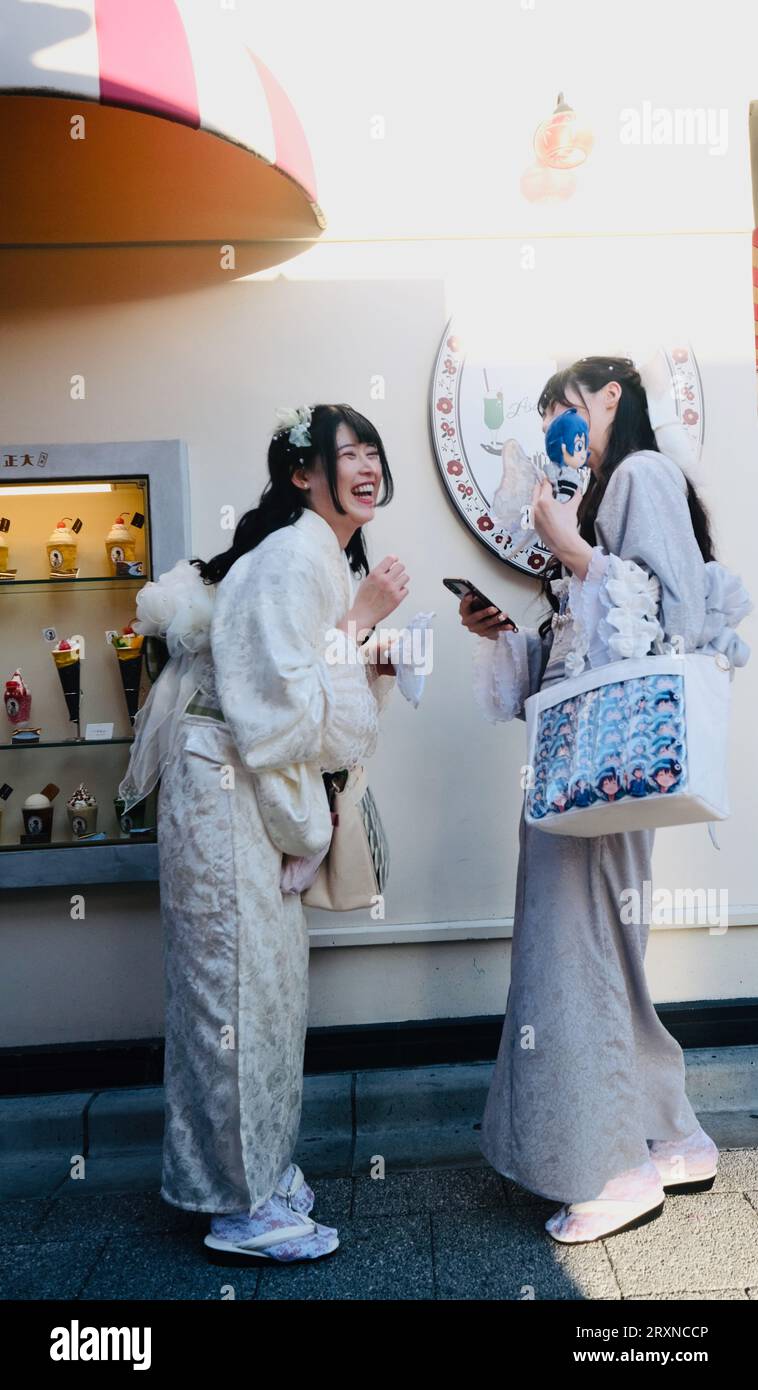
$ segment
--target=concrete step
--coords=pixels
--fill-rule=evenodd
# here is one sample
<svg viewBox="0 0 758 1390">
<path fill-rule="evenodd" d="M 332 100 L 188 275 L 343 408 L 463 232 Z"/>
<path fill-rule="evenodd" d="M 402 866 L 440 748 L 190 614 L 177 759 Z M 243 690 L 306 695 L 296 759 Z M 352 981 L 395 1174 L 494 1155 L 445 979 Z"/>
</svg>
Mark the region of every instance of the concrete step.
<svg viewBox="0 0 758 1390">
<path fill-rule="evenodd" d="M 375 1154 L 380 1154 L 391 1167 L 468 1164 L 483 1161 L 478 1146 L 478 1133 L 493 1066 L 488 1062 L 420 1068 L 325 1074 L 305 1077 L 302 1121 L 298 1149 L 299 1161 L 314 1173 L 346 1174 L 366 1170 Z M 0 1099 L 0 1179 L 4 1165 L 16 1167 L 25 1154 L 36 1165 L 50 1164 L 52 1174 L 68 1168 L 78 1154 L 94 1161 L 112 1154 L 132 1155 L 136 1162 L 162 1145 L 164 1094 L 162 1087 L 134 1087 L 95 1092 L 71 1092 Z M 758 1146 L 758 1047 L 733 1047 L 721 1049 L 685 1050 L 687 1092 L 701 1122 L 721 1148 Z"/>
</svg>

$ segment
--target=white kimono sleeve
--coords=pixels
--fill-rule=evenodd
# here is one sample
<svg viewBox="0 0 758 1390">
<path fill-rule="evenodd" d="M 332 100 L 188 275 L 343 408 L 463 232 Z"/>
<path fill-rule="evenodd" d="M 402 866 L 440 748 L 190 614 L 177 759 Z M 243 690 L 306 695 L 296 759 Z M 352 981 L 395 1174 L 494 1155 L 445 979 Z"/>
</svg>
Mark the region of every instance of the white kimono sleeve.
<svg viewBox="0 0 758 1390">
<path fill-rule="evenodd" d="M 332 624 L 344 614 L 334 615 L 333 592 L 327 571 L 292 537 L 280 532 L 238 560 L 219 585 L 211 631 L 211 643 L 219 702 L 243 763 L 252 771 L 282 768 L 301 763 L 317 764 L 320 771 L 335 771 L 354 766 L 373 755 L 378 739 L 378 708 L 354 639 Z"/>
<path fill-rule="evenodd" d="M 566 676 L 582 674 L 586 657 L 591 668 L 622 659 L 648 655 L 663 636 L 663 630 L 657 618 L 661 590 L 659 581 L 636 563 L 604 552 L 599 545 L 592 548 L 588 570 L 583 580 L 572 574 L 569 583 L 569 605 L 574 622 L 574 644 L 565 662 Z"/>
</svg>

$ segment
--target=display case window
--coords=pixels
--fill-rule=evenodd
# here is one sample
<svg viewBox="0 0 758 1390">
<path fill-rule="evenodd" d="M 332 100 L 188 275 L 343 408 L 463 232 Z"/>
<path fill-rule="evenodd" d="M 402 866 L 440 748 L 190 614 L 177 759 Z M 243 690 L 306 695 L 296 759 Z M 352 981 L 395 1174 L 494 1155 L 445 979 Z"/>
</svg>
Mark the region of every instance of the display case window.
<svg viewBox="0 0 758 1390">
<path fill-rule="evenodd" d="M 125 816 L 117 789 L 126 769 L 135 718 L 160 667 L 151 659 L 150 642 L 134 631 L 137 595 L 144 584 L 189 554 L 189 538 L 186 458 L 179 440 L 147 444 L 98 446 L 99 459 L 86 458 L 94 446 L 48 446 L 5 451 L 0 492 L 0 629 L 5 669 L 0 672 L 3 695 L 0 742 L 0 885 L 18 887 L 157 876 L 155 793 Z"/>
</svg>

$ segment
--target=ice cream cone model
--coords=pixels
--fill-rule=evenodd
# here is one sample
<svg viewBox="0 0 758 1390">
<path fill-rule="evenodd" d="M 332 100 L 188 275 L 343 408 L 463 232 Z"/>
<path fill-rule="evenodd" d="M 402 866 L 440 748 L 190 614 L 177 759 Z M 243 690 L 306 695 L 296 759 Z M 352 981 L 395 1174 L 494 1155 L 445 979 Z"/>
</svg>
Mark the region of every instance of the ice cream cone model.
<svg viewBox="0 0 758 1390">
<path fill-rule="evenodd" d="M 118 573 L 117 566 L 120 562 L 135 560 L 136 555 L 136 544 L 127 524 L 125 516 L 121 514 L 114 520 L 105 542 L 106 554 L 110 567 L 110 571 L 114 576 Z"/>
<path fill-rule="evenodd" d="M 68 709 L 69 719 L 78 724 L 81 693 L 81 652 L 76 637 L 69 639 L 61 639 L 52 650 L 52 656 L 56 666 Z"/>
<path fill-rule="evenodd" d="M 20 670 L 16 669 L 6 682 L 4 689 L 4 701 L 6 713 L 9 720 L 13 725 L 26 724 L 30 717 L 31 697 L 31 692 L 22 679 Z"/>
<path fill-rule="evenodd" d="M 130 623 L 119 634 L 115 634 L 110 638 L 117 654 L 121 678 L 130 720 L 133 725 L 138 708 L 139 694 L 142 668 L 144 635 L 135 633 Z"/>
<path fill-rule="evenodd" d="M 98 804 L 96 799 L 87 789 L 82 782 L 67 801 L 67 811 L 73 836 L 77 838 L 93 834 L 96 829 L 98 810 Z"/>
<path fill-rule="evenodd" d="M 77 535 L 82 523 L 69 518 L 63 518 L 57 524 L 47 541 L 47 553 L 51 576 L 63 575 L 72 576 L 77 573 Z M 65 523 L 72 522 L 70 527 Z"/>
<path fill-rule="evenodd" d="M 54 809 L 52 803 L 60 789 L 53 784 L 48 784 L 41 792 L 32 794 L 26 798 L 22 811 L 25 833 L 24 839 L 31 841 L 49 842 L 51 838 Z"/>
</svg>

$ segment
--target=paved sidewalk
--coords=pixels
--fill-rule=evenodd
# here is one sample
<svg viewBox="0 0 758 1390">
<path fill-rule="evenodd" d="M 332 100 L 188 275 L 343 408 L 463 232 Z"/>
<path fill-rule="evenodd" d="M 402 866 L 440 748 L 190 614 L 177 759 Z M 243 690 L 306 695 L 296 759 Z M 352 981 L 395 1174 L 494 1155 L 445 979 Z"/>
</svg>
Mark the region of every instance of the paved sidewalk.
<svg viewBox="0 0 758 1390">
<path fill-rule="evenodd" d="M 544 1220 L 559 1204 L 532 1195 L 490 1169 L 478 1151 L 478 1127 L 491 1064 L 461 1066 L 307 1077 L 298 1159 L 316 1193 L 315 1218 L 339 1229 L 341 1244 L 335 1255 L 316 1263 L 228 1270 L 206 1264 L 202 1242 L 209 1217 L 173 1208 L 159 1198 L 163 1094 L 160 1086 L 94 1093 L 71 1093 L 0 1100 L 0 1192 L 0 1297 L 9 1298 L 215 1300 L 232 1283 L 237 1299 L 387 1299 L 758 1300 L 758 1112 L 758 1107 L 697 1113 L 721 1147 L 718 1177 L 710 1193 L 668 1196 L 662 1217 L 641 1228 L 584 1246 L 558 1246 L 544 1230 Z M 371 1159 L 384 1158 L 385 1177 L 371 1177 Z M 84 1178 L 70 1176 L 76 1154 L 84 1157 Z"/>
</svg>

